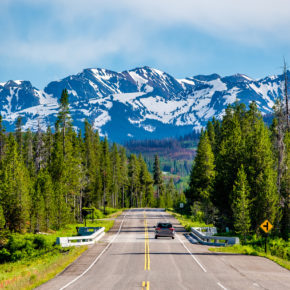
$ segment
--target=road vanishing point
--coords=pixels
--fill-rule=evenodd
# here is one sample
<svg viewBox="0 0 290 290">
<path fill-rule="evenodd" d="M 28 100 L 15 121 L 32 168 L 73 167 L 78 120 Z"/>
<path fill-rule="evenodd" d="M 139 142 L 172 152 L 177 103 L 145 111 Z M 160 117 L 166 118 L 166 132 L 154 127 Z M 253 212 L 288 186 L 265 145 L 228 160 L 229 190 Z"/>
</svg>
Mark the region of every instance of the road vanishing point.
<svg viewBox="0 0 290 290">
<path fill-rule="evenodd" d="M 290 272 L 268 259 L 261 257 L 222 253 L 213 253 L 208 250 L 208 246 L 193 244 L 187 235 L 185 230 L 175 218 L 161 209 L 132 209 L 123 212 L 116 220 L 113 228 L 97 243 L 92 246 L 61 273 L 53 279 L 42 285 L 37 289 L 87 289 L 111 289 L 126 290 L 133 289 L 146 290 L 153 289 L 160 290 L 195 289 L 199 290 L 210 289 L 256 289 L 271 289 L 275 290 L 284 289 L 290 289 Z M 160 222 L 168 221 L 173 224 L 176 231 L 175 239 L 167 238 L 154 238 L 154 225 Z"/>
</svg>

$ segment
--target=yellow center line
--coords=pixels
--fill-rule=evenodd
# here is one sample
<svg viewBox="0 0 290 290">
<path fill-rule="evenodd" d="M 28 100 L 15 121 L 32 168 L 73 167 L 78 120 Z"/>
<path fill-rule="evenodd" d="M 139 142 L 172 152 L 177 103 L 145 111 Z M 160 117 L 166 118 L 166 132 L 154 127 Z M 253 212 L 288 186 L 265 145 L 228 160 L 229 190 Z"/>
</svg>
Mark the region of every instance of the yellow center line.
<svg viewBox="0 0 290 290">
<path fill-rule="evenodd" d="M 148 226 L 146 218 L 146 214 L 144 212 L 144 221 L 145 237 L 145 259 L 144 270 L 150 270 L 150 263 L 149 246 L 149 239 Z"/>
<path fill-rule="evenodd" d="M 142 284 L 142 290 L 149 290 L 150 288 L 150 283 L 148 280 L 146 284 L 146 281 L 143 281 Z"/>
</svg>

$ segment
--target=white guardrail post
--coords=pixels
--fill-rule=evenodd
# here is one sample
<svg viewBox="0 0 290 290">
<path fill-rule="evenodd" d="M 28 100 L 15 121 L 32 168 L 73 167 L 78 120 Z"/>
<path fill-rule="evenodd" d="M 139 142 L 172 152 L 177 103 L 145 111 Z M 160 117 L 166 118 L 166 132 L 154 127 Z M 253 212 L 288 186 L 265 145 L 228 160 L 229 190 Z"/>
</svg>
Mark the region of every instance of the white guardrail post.
<svg viewBox="0 0 290 290">
<path fill-rule="evenodd" d="M 192 227 L 190 236 L 191 235 L 200 243 L 206 245 L 223 246 L 239 244 L 240 242 L 238 237 L 229 237 L 215 236 L 213 235 L 218 233 L 215 227 Z"/>
<path fill-rule="evenodd" d="M 90 235 L 83 236 L 67 237 L 58 237 L 56 241 L 56 244 L 58 244 L 62 247 L 78 246 L 87 245 L 93 244 L 102 238 L 105 234 L 104 230 L 106 229 L 103 226 L 96 231 Z"/>
</svg>

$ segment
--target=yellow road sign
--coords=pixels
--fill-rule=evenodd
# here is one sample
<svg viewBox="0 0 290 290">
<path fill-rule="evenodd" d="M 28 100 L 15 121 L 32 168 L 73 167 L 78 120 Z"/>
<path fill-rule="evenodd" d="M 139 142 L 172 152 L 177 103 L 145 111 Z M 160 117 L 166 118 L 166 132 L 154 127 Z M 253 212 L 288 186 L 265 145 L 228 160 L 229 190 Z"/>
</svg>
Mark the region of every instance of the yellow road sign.
<svg viewBox="0 0 290 290">
<path fill-rule="evenodd" d="M 273 227 L 273 225 L 267 220 L 265 220 L 260 226 L 261 229 L 266 233 L 268 233 Z"/>
</svg>

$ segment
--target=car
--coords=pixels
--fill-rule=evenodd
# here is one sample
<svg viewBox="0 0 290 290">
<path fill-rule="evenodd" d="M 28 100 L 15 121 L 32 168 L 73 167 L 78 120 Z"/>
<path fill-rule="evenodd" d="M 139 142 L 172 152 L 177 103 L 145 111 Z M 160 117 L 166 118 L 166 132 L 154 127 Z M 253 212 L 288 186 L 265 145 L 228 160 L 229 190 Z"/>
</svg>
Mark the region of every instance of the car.
<svg viewBox="0 0 290 290">
<path fill-rule="evenodd" d="M 155 230 L 155 239 L 157 239 L 159 237 L 171 237 L 173 240 L 175 236 L 175 230 L 172 225 L 173 224 L 169 223 L 160 222 L 156 225 L 158 226 L 154 226 Z"/>
</svg>

